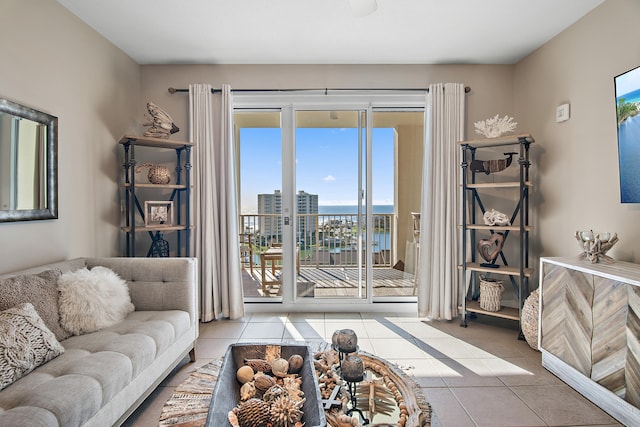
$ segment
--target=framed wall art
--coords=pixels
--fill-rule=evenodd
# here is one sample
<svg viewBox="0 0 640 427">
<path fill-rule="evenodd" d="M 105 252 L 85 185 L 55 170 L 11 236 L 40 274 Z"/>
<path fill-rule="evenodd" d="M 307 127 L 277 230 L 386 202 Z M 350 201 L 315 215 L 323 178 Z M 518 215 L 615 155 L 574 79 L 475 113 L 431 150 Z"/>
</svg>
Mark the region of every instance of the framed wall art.
<svg viewBox="0 0 640 427">
<path fill-rule="evenodd" d="M 173 226 L 173 201 L 145 201 L 145 226 Z"/>
</svg>

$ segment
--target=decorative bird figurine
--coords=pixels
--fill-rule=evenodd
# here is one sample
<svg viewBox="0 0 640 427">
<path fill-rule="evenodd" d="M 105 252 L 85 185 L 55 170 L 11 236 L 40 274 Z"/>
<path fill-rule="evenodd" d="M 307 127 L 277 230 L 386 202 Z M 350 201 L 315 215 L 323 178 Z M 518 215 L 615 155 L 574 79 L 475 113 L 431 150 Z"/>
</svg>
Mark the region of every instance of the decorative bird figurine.
<svg viewBox="0 0 640 427">
<path fill-rule="evenodd" d="M 151 122 L 143 124 L 143 126 L 149 126 L 148 130 L 143 133 L 144 137 L 151 137 L 168 139 L 170 135 L 179 131 L 179 128 L 174 123 L 172 118 L 162 109 L 152 102 L 147 102 L 147 109 L 151 117 Z"/>
<path fill-rule="evenodd" d="M 517 152 L 509 152 L 503 154 L 509 157 L 505 159 L 483 160 L 472 160 L 470 166 L 471 170 L 474 172 L 483 172 L 488 175 L 491 173 L 500 172 L 502 171 L 511 165 L 513 159 L 513 155 L 517 154 Z"/>
</svg>

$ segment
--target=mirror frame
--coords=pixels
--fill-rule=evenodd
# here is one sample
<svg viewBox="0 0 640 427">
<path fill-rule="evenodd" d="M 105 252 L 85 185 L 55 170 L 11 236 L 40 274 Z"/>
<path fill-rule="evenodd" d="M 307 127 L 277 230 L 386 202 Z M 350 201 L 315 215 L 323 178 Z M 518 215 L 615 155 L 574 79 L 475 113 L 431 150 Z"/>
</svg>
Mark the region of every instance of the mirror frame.
<svg viewBox="0 0 640 427">
<path fill-rule="evenodd" d="M 10 114 L 36 122 L 47 126 L 47 139 L 46 156 L 47 160 L 46 175 L 46 187 L 47 191 L 46 206 L 44 209 L 16 210 L 0 210 L 0 222 L 8 222 L 38 220 L 53 219 L 58 219 L 58 183 L 57 156 L 58 134 L 58 118 L 52 115 L 27 107 L 21 105 L 6 99 L 0 98 L 0 112 Z"/>
</svg>

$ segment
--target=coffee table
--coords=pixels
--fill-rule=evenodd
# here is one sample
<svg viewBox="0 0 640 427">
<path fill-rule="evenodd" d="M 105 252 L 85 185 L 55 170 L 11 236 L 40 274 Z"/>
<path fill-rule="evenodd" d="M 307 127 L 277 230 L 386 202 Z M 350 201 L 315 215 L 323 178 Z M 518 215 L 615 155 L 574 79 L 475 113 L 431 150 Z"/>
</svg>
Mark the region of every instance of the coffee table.
<svg viewBox="0 0 640 427">
<path fill-rule="evenodd" d="M 188 425 L 192 427 L 204 427 L 205 425 L 212 397 L 212 393 L 222 364 L 222 359 L 216 359 L 195 371 L 181 384 L 176 389 L 163 408 L 159 425 L 161 427 L 183 425 Z M 374 355 L 364 352 L 357 353 L 367 365 L 375 364 L 387 375 L 392 378 L 398 390 L 404 398 L 409 414 L 405 427 L 426 427 L 431 425 L 431 408 L 420 388 L 413 378 L 396 365 Z M 308 342 L 312 353 L 329 350 L 331 345 L 327 343 Z M 291 342 L 291 344 L 300 344 L 300 342 Z M 378 422 L 378 420 L 374 418 L 374 422 Z"/>
</svg>

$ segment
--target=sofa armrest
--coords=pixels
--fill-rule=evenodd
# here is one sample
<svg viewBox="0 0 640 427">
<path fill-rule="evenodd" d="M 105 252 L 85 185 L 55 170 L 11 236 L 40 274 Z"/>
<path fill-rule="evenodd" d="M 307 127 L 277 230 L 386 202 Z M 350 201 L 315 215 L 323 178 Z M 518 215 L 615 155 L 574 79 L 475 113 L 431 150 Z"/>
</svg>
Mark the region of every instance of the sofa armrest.
<svg viewBox="0 0 640 427">
<path fill-rule="evenodd" d="M 137 311 L 183 310 L 188 312 L 193 323 L 197 326 L 198 320 L 198 299 L 197 258 L 140 258 L 106 257 L 104 258 L 86 258 L 86 264 L 89 269 L 99 265 L 110 268 L 128 283 L 131 299 Z"/>
</svg>

